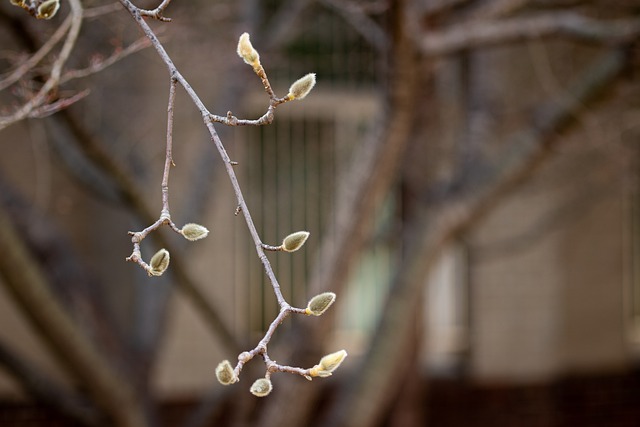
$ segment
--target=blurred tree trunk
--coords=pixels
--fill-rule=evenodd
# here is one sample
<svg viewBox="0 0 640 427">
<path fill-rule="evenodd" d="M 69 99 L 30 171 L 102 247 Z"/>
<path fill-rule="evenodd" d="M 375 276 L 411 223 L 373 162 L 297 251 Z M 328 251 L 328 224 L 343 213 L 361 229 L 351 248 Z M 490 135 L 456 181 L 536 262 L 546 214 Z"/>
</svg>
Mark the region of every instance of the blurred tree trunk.
<svg viewBox="0 0 640 427">
<path fill-rule="evenodd" d="M 145 426 L 144 416 L 130 383 L 113 370 L 78 328 L 51 292 L 38 264 L 32 257 L 23 242 L 20 231 L 14 227 L 3 207 L 0 211 L 0 251 L 3 255 L 0 259 L 0 273 L 3 278 L 2 282 L 18 306 L 63 367 L 86 388 L 97 404 L 115 424 L 125 427 Z"/>
<path fill-rule="evenodd" d="M 554 112 L 519 134 L 509 145 L 514 151 L 505 155 L 492 170 L 490 178 L 486 177 L 482 185 L 473 184 L 467 191 L 436 206 L 425 206 L 425 210 L 413 219 L 413 242 L 407 247 L 402 264 L 398 267 L 385 308 L 357 376 L 339 397 L 333 416 L 325 425 L 337 426 L 362 427 L 376 425 L 387 408 L 390 395 L 394 395 L 399 387 L 397 377 L 407 365 L 404 351 L 412 340 L 412 322 L 421 306 L 420 292 L 429 271 L 447 244 L 465 232 L 484 217 L 508 195 L 533 176 L 542 165 L 551 158 L 553 153 L 551 146 L 559 142 L 558 133 L 566 129 L 582 106 L 602 98 L 608 94 L 627 63 L 628 58 L 622 51 L 614 51 L 606 54 L 584 73 L 574 86 L 570 104 L 554 98 L 545 110 Z"/>
<path fill-rule="evenodd" d="M 374 132 L 356 154 L 349 176 L 339 185 L 336 212 L 335 231 L 325 234 L 334 238 L 325 238 L 320 249 L 320 254 L 312 272 L 309 284 L 309 294 L 313 295 L 330 290 L 339 294 L 345 287 L 351 268 L 362 253 L 365 242 L 372 232 L 374 217 L 396 180 L 398 171 L 413 125 L 417 100 L 419 68 L 416 63 L 416 51 L 405 24 L 406 1 L 393 2 L 389 32 L 392 40 L 390 50 L 387 54 L 389 58 L 388 79 L 385 106 L 382 116 L 378 118 Z M 278 387 L 279 391 L 260 416 L 260 425 L 265 427 L 302 424 L 310 417 L 319 388 L 301 384 L 298 378 L 281 378 L 286 384 Z M 286 342 L 297 342 L 297 349 L 300 353 L 292 358 L 305 366 L 313 366 L 322 354 L 336 349 L 326 349 L 323 345 L 331 331 L 335 311 L 330 310 L 322 316 L 322 322 L 315 322 L 309 329 L 295 328 L 293 332 L 296 336 L 286 338 Z M 282 407 L 294 399 L 297 404 L 282 412 Z"/>
</svg>

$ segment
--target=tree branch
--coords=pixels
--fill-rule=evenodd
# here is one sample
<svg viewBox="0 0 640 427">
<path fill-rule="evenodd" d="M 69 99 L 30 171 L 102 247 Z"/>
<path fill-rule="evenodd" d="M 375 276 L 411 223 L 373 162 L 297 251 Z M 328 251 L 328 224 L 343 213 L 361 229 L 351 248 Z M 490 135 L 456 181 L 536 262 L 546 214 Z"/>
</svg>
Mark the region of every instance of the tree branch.
<svg viewBox="0 0 640 427">
<path fill-rule="evenodd" d="M 103 423 L 101 415 L 80 396 L 73 393 L 50 378 L 25 359 L 24 355 L 19 355 L 0 341 L 0 365 L 21 384 L 24 389 L 38 400 L 57 409 L 61 412 L 78 420 L 85 425 L 97 427 Z"/>
<path fill-rule="evenodd" d="M 594 19 L 570 12 L 560 13 L 555 12 L 536 16 L 474 22 L 470 22 L 448 29 L 424 33 L 420 38 L 420 49 L 426 55 L 433 56 L 451 54 L 470 48 L 509 43 L 520 40 L 556 36 L 562 36 L 593 43 L 623 43 L 637 37 L 640 32 L 640 19 L 636 18 L 605 21 Z"/>
<path fill-rule="evenodd" d="M 71 25 L 68 33 L 59 55 L 53 64 L 48 78 L 44 84 L 36 94 L 16 111 L 8 116 L 0 116 L 0 130 L 12 124 L 29 117 L 35 109 L 42 106 L 47 100 L 51 91 L 57 87 L 61 76 L 63 67 L 69 58 L 75 46 L 80 30 L 82 22 L 82 5 L 80 0 L 69 0 L 71 7 Z"/>
<path fill-rule="evenodd" d="M 14 227 L 3 209 L 0 209 L 0 252 L 4 254 L 0 259 L 0 273 L 3 278 L 2 282 L 24 314 L 63 367 L 74 377 L 79 379 L 85 386 L 96 402 L 117 425 L 125 427 L 144 426 L 144 418 L 138 401 L 128 383 L 118 376 L 79 330 L 48 288 L 46 281 L 24 244 L 18 231 Z"/>
<path fill-rule="evenodd" d="M 529 129 L 515 138 L 508 146 L 519 146 L 518 150 L 501 159 L 505 167 L 496 169 L 493 175 L 458 199 L 448 200 L 443 204 L 427 210 L 426 215 L 419 215 L 414 226 L 414 240 L 406 252 L 407 256 L 393 280 L 390 296 L 380 317 L 384 321 L 378 324 L 358 376 L 359 381 L 353 382 L 344 395 L 337 398 L 340 403 L 325 425 L 358 427 L 369 425 L 383 413 L 385 405 L 371 405 L 371 402 L 388 402 L 383 395 L 392 395 L 395 388 L 395 370 L 403 358 L 398 352 L 411 337 L 411 320 L 419 306 L 416 298 L 428 272 L 433 266 L 443 247 L 483 219 L 507 196 L 529 179 L 552 156 L 551 146 L 561 141 L 557 134 L 580 112 L 583 105 L 595 100 L 605 91 L 610 89 L 629 60 L 622 51 L 617 50 L 606 54 L 587 70 L 572 90 L 575 102 L 569 104 L 561 102 L 562 108 L 533 130 Z M 550 104 L 555 105 L 559 101 L 553 100 Z"/>
<path fill-rule="evenodd" d="M 281 311 L 271 324 L 264 336 L 254 349 L 240 353 L 236 367 L 232 370 L 230 362 L 224 360 L 215 371 L 220 383 L 227 385 L 236 382 L 243 366 L 257 355 L 261 355 L 266 365 L 265 377 L 256 381 L 250 390 L 257 396 L 266 396 L 271 390 L 270 376 L 275 371 L 295 373 L 310 378 L 314 376 L 325 376 L 322 370 L 315 369 L 323 364 L 324 357 L 314 368 L 307 369 L 295 368 L 277 364 L 271 360 L 267 352 L 267 346 L 277 328 L 289 314 L 320 315 L 313 310 L 311 306 L 314 299 L 310 300 L 309 305 L 306 309 L 292 307 L 285 299 L 272 267 L 265 253 L 265 249 L 272 247 L 263 243 L 258 233 L 241 190 L 234 168 L 237 163 L 231 160 L 214 126 L 214 122 L 235 126 L 242 124 L 259 125 L 271 123 L 275 108 L 282 103 L 304 98 L 315 84 L 315 75 L 309 74 L 293 83 L 287 95 L 281 98 L 276 96 L 260 62 L 258 53 L 251 44 L 247 32 L 241 36 L 238 46 L 238 54 L 247 64 L 251 65 L 255 73 L 260 79 L 269 98 L 269 106 L 266 113 L 260 119 L 253 121 L 240 121 L 229 112 L 225 118 L 210 113 L 195 91 L 177 68 L 153 31 L 142 17 L 147 15 L 128 0 L 120 0 L 149 40 L 165 64 L 172 79 L 169 106 L 168 145 L 163 184 L 163 209 L 160 219 L 141 232 L 133 233 L 134 252 L 128 259 L 137 262 L 150 273 L 155 274 L 154 258 L 163 260 L 160 275 L 167 267 L 169 254 L 163 249 L 156 254 L 148 265 L 139 258 L 139 243 L 151 231 L 163 224 L 172 224 L 168 210 L 168 193 L 165 191 L 171 157 L 169 146 L 172 123 L 173 98 L 176 84 L 181 85 L 199 111 L 212 140 L 222 159 L 236 196 L 237 204 L 236 213 L 242 213 L 254 243 L 257 255 L 271 284 Z M 286 237 L 282 245 L 285 251 L 291 252 L 298 249 L 306 240 L 308 232 L 302 240 L 298 239 L 291 249 L 287 249 L 287 240 L 300 233 L 295 233 Z M 332 304 L 333 299 L 324 308 Z M 341 358 L 347 356 L 345 351 Z M 153 17 L 164 20 L 157 16 Z"/>
</svg>

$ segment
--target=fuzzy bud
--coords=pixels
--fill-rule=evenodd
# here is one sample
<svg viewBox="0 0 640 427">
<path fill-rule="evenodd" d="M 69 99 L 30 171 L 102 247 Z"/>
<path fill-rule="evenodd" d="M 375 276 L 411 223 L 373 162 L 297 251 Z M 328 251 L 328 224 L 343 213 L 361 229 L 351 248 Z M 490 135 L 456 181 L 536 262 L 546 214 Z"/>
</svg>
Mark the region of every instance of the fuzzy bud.
<svg viewBox="0 0 640 427">
<path fill-rule="evenodd" d="M 250 389 L 251 393 L 258 397 L 263 397 L 268 395 L 272 390 L 272 384 L 270 380 L 266 378 L 260 378 L 253 383 Z"/>
<path fill-rule="evenodd" d="M 237 53 L 244 61 L 246 63 L 253 66 L 259 63 L 259 55 L 255 48 L 251 45 L 249 34 L 245 32 L 240 36 L 237 48 Z"/>
<path fill-rule="evenodd" d="M 305 231 L 301 231 L 290 234 L 285 238 L 281 246 L 282 249 L 287 252 L 292 252 L 296 251 L 302 247 L 306 241 L 310 234 L 309 232 Z"/>
<path fill-rule="evenodd" d="M 209 230 L 203 226 L 198 224 L 190 223 L 183 226 L 181 230 L 182 234 L 187 240 L 194 241 L 202 239 L 208 236 Z"/>
<path fill-rule="evenodd" d="M 315 73 L 309 73 L 296 81 L 291 85 L 287 98 L 297 100 L 305 98 L 313 88 L 316 84 L 316 80 Z"/>
<path fill-rule="evenodd" d="M 309 302 L 306 309 L 306 314 L 309 315 L 320 316 L 332 305 L 336 298 L 336 294 L 332 292 L 326 292 L 321 294 L 314 296 Z"/>
<path fill-rule="evenodd" d="M 235 374 L 233 368 L 228 360 L 225 360 L 217 365 L 215 372 L 216 376 L 219 382 L 223 385 L 229 385 L 235 383 L 238 379 Z"/>
<path fill-rule="evenodd" d="M 151 268 L 150 274 L 156 276 L 161 276 L 168 267 L 170 260 L 170 256 L 169 252 L 165 249 L 161 249 L 152 257 L 149 264 Z"/>
<path fill-rule="evenodd" d="M 339 351 L 325 356 L 320 360 L 319 364 L 310 369 L 309 375 L 312 377 L 326 377 L 331 376 L 333 372 L 337 369 L 346 357 L 347 353 L 344 349 Z"/>
<path fill-rule="evenodd" d="M 24 5 L 24 0 L 10 0 L 10 3 L 15 6 L 23 7 Z"/>
<path fill-rule="evenodd" d="M 37 11 L 36 18 L 41 19 L 51 19 L 57 12 L 60 6 L 59 0 L 46 0 L 38 6 Z"/>
</svg>

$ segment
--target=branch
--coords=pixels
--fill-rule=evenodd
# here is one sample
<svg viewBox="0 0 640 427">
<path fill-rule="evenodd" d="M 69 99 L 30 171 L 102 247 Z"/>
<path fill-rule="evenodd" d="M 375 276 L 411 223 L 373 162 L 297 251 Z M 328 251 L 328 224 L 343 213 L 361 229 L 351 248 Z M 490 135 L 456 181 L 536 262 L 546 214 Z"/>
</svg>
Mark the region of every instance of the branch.
<svg viewBox="0 0 640 427">
<path fill-rule="evenodd" d="M 58 86 L 63 68 L 75 46 L 80 30 L 82 22 L 82 6 L 80 0 L 69 0 L 71 7 L 71 25 L 65 41 L 58 57 L 54 62 L 48 79 L 35 96 L 16 111 L 8 116 L 0 116 L 0 130 L 12 124 L 29 117 L 34 110 L 46 103 L 51 91 Z"/>
<path fill-rule="evenodd" d="M 382 395 L 390 396 L 397 385 L 395 374 L 396 365 L 402 362 L 402 355 L 397 353 L 411 337 L 411 329 L 414 310 L 418 309 L 417 298 L 426 276 L 440 254 L 443 247 L 466 232 L 484 218 L 506 197 L 530 179 L 553 154 L 552 146 L 563 141 L 558 135 L 579 112 L 582 106 L 595 100 L 606 91 L 611 89 L 629 60 L 620 49 L 604 55 L 582 75 L 572 91 L 575 101 L 569 105 L 561 100 L 552 100 L 551 104 L 560 106 L 552 116 L 548 116 L 544 123 L 515 136 L 508 146 L 519 146 L 518 150 L 500 159 L 505 167 L 495 169 L 493 175 L 461 197 L 428 210 L 425 215 L 420 215 L 414 226 L 414 240 L 404 253 L 408 254 L 393 280 L 390 296 L 380 317 L 385 321 L 378 323 L 373 339 L 360 370 L 359 381 L 352 383 L 346 394 L 335 399 L 340 403 L 326 425 L 338 426 L 345 425 L 356 427 L 370 425 L 385 409 L 384 405 L 371 405 L 371 402 L 389 402 Z"/>
<path fill-rule="evenodd" d="M 162 21 L 161 15 L 150 15 L 135 6 L 128 0 L 120 0 L 147 37 L 167 67 L 171 80 L 168 112 L 167 149 L 162 187 L 163 207 L 159 220 L 141 232 L 131 233 L 134 250 L 128 260 L 138 262 L 150 275 L 161 275 L 169 265 L 169 254 L 164 248 L 157 252 L 147 265 L 140 257 L 140 243 L 145 236 L 160 226 L 167 224 L 175 231 L 186 236 L 185 227 L 179 231 L 171 221 L 168 203 L 168 173 L 172 160 L 171 147 L 173 120 L 173 105 L 176 85 L 181 85 L 200 112 L 209 134 L 223 161 L 237 200 L 236 214 L 242 213 L 254 243 L 257 255 L 270 282 L 281 311 L 271 324 L 264 336 L 254 349 L 240 353 L 235 370 L 227 360 L 219 364 L 216 373 L 218 380 L 225 385 L 235 383 L 244 365 L 257 355 L 261 355 L 266 365 L 265 377 L 257 380 L 251 387 L 251 392 L 257 396 L 266 396 L 273 389 L 269 378 L 273 372 L 286 372 L 298 374 L 307 378 L 329 376 L 334 369 L 338 367 L 346 355 L 345 350 L 323 357 L 317 365 L 308 369 L 296 368 L 278 364 L 271 360 L 267 352 L 267 346 L 276 330 L 283 320 L 291 314 L 320 315 L 333 303 L 336 294 L 326 293 L 312 298 L 305 309 L 292 307 L 285 299 L 272 267 L 264 251 L 269 250 L 282 250 L 290 252 L 300 249 L 308 236 L 307 232 L 294 233 L 284 238 L 281 248 L 264 244 L 256 229 L 233 168 L 238 163 L 231 160 L 213 124 L 220 123 L 232 126 L 245 125 L 260 125 L 272 123 L 276 106 L 297 99 L 303 99 L 315 85 L 315 74 L 308 74 L 292 84 L 287 95 L 283 97 L 277 97 L 272 88 L 265 71 L 261 64 L 258 53 L 250 43 L 248 34 L 244 33 L 240 38 L 237 51 L 239 56 L 252 67 L 255 73 L 260 79 L 269 98 L 269 106 L 265 114 L 257 120 L 241 120 L 229 113 L 224 117 L 211 114 L 197 94 L 175 65 L 153 31 L 145 21 L 142 16 L 151 16 Z M 169 1 L 164 1 L 161 6 L 166 6 Z"/>
<path fill-rule="evenodd" d="M 159 6 L 152 10 L 139 9 L 141 16 L 145 16 L 153 18 L 162 21 L 166 22 L 170 22 L 172 20 L 163 16 L 164 11 L 170 4 L 171 0 L 163 0 Z"/>
<path fill-rule="evenodd" d="M 376 126 L 352 157 L 357 160 L 348 168 L 349 173 L 338 188 L 334 228 L 322 242 L 316 262 L 310 275 L 308 288 L 314 293 L 327 288 L 338 292 L 346 287 L 352 267 L 365 248 L 367 239 L 375 225 L 372 213 L 379 210 L 395 181 L 410 138 L 412 134 L 415 115 L 420 100 L 415 91 L 419 81 L 421 71 L 415 62 L 416 47 L 405 24 L 404 13 L 407 1 L 393 2 L 389 26 L 398 34 L 393 39 L 390 54 L 388 93 L 390 108 L 375 121 Z M 266 408 L 260 419 L 260 425 L 266 427 L 303 424 L 314 407 L 313 394 L 317 389 L 302 389 L 291 381 L 288 388 L 276 397 L 279 402 Z M 297 347 L 298 357 L 303 357 L 308 353 L 310 345 L 326 342 L 329 337 L 328 328 L 315 327 L 300 334 L 313 344 Z M 280 409 L 294 399 L 301 402 L 285 411 Z"/>
<path fill-rule="evenodd" d="M 116 187 L 124 201 L 143 222 L 154 222 L 154 215 L 138 186 L 131 178 L 129 174 L 114 157 L 103 149 L 104 145 L 91 136 L 67 111 L 63 111 L 61 115 L 56 117 L 67 127 L 84 154 L 90 160 L 109 177 Z M 179 290 L 184 293 L 186 297 L 200 315 L 210 331 L 228 348 L 234 351 L 240 347 L 218 312 L 199 288 L 180 257 L 175 257 L 172 263 L 172 271 L 175 275 Z M 159 246 L 166 248 L 171 254 L 180 252 L 169 239 L 162 233 L 154 233 L 153 237 Z"/>
<path fill-rule="evenodd" d="M 73 21 L 73 16 L 69 15 L 56 31 L 38 51 L 32 55 L 25 61 L 17 67 L 14 71 L 10 73 L 0 81 L 0 90 L 3 90 L 20 80 L 28 71 L 32 69 L 43 59 L 48 55 L 56 44 L 62 39 L 69 29 Z"/>
<path fill-rule="evenodd" d="M 135 53 L 150 46 L 148 39 L 143 38 L 134 42 L 125 48 L 116 50 L 108 58 L 93 61 L 88 67 L 82 69 L 70 70 L 64 73 L 60 79 L 59 85 L 75 79 L 84 78 L 102 71 L 110 66 L 134 53 Z"/>
<path fill-rule="evenodd" d="M 365 4 L 356 4 L 349 2 L 334 0 L 318 0 L 324 5 L 335 10 L 340 15 L 358 32 L 360 33 L 365 40 L 379 52 L 386 52 L 390 46 L 390 42 L 387 35 L 378 24 L 365 13 Z"/>
<path fill-rule="evenodd" d="M 102 424 L 101 416 L 93 407 L 89 406 L 87 401 L 80 396 L 68 390 L 41 371 L 23 356 L 16 353 L 0 341 L 0 365 L 23 386 L 25 390 L 37 399 L 80 421 L 84 425 L 97 427 Z"/>
<path fill-rule="evenodd" d="M 551 13 L 528 17 L 466 23 L 446 30 L 425 33 L 420 39 L 420 49 L 426 55 L 435 56 L 455 53 L 465 49 L 509 43 L 520 40 L 553 36 L 563 36 L 594 43 L 621 43 L 637 37 L 640 32 L 640 19 L 636 18 L 605 21 L 594 19 L 570 12 L 564 13 Z"/>
<path fill-rule="evenodd" d="M 4 279 L 0 282 L 8 289 L 10 295 L 63 367 L 74 377 L 79 379 L 98 404 L 112 419 L 116 425 L 127 427 L 144 426 L 144 419 L 140 406 L 129 383 L 117 375 L 80 331 L 49 289 L 45 278 L 25 246 L 18 231 L 14 227 L 3 209 L 0 209 L 0 251 L 3 255 L 0 259 L 0 273 Z"/>
</svg>

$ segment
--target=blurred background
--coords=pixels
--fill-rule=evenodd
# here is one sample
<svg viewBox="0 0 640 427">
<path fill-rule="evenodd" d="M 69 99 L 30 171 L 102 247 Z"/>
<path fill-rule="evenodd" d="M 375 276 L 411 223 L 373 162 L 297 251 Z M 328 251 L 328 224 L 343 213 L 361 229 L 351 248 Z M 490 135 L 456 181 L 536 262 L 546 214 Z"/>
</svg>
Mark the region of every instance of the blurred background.
<svg viewBox="0 0 640 427">
<path fill-rule="evenodd" d="M 157 279 L 125 259 L 133 250 L 127 231 L 144 229 L 160 216 L 169 80 L 167 69 L 152 48 L 117 56 L 143 36 L 128 12 L 108 1 L 82 0 L 86 18 L 63 74 L 118 57 L 107 69 L 65 83 L 50 94 L 49 103 L 89 90 L 88 96 L 51 116 L 20 121 L 0 131 L 0 423 L 4 426 L 437 426 L 640 426 L 640 95 L 639 67 L 640 3 L 636 0 L 215 0 L 173 1 L 166 12 L 172 23 L 149 21 L 179 69 L 213 113 L 255 119 L 265 112 L 269 102 L 259 80 L 235 53 L 239 35 L 248 32 L 277 95 L 285 96 L 291 83 L 308 72 L 317 72 L 318 85 L 306 99 L 281 105 L 269 127 L 216 127 L 232 160 L 252 216 L 264 243 L 276 245 L 291 232 L 307 229 L 312 235 L 303 249 L 294 253 L 267 253 L 289 303 L 301 308 L 318 292 L 335 291 L 338 301 L 321 317 L 291 316 L 281 325 L 269 347 L 271 357 L 282 364 L 310 368 L 326 353 L 345 348 L 350 355 L 332 377 L 311 382 L 290 374 L 274 374 L 272 395 L 257 399 L 247 390 L 265 371 L 258 358 L 244 368 L 238 384 L 226 387 L 215 381 L 215 365 L 257 345 L 279 308 L 242 216 L 234 215 L 237 203 L 225 169 L 198 112 L 182 89 L 178 88 L 170 194 L 171 215 L 178 226 L 194 221 L 210 229 L 208 238 L 191 244 L 167 229 L 152 234 L 141 246 L 146 261 L 162 246 L 172 253 L 168 272 Z M 10 85 L 8 76 L 49 40 L 71 11 L 65 0 L 55 18 L 39 22 L 5 0 L 0 2 L 0 115 L 9 116 L 39 91 L 62 44 Z M 159 1 L 138 1 L 136 6 L 154 8 Z"/>
</svg>

